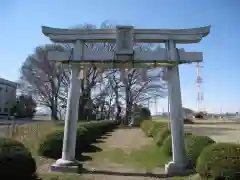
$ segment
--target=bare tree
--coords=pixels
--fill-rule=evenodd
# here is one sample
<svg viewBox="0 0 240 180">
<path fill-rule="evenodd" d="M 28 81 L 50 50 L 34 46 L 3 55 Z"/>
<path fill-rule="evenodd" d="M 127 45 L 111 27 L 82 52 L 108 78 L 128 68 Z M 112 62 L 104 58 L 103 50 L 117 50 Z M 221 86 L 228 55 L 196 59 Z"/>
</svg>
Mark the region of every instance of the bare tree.
<svg viewBox="0 0 240 180">
<path fill-rule="evenodd" d="M 51 115 L 53 119 L 58 119 L 58 114 L 63 114 L 60 112 L 65 111 L 67 101 L 67 96 L 69 84 L 70 70 L 65 66 L 56 64 L 55 62 L 49 60 L 46 53 L 50 50 L 56 50 L 61 51 L 72 48 L 72 44 L 68 44 L 64 46 L 60 44 L 48 44 L 50 45 L 38 46 L 33 54 L 27 57 L 21 68 L 21 76 L 19 81 L 20 87 L 20 91 L 23 93 L 31 94 L 39 105 L 47 107 L 51 109 Z M 91 94 L 91 90 L 95 85 L 99 79 L 98 77 L 99 73 L 98 69 L 95 67 L 90 65 L 87 70 L 85 78 L 82 81 L 82 88 L 81 86 L 82 94 L 80 100 L 80 106 L 79 110 L 80 114 L 83 113 L 85 105 Z M 77 28 L 97 28 L 93 25 L 90 24 L 86 24 L 80 27 L 74 27 Z M 90 48 L 94 48 L 99 47 L 99 44 L 84 44 Z M 103 27 L 107 27 L 107 26 L 103 24 Z"/>
<path fill-rule="evenodd" d="M 69 83 L 69 72 L 64 69 L 61 65 L 58 65 L 51 61 L 47 57 L 47 53 L 49 50 L 56 49 L 60 51 L 64 49 L 62 46 L 46 45 L 44 46 L 40 46 L 36 48 L 34 53 L 27 57 L 21 68 L 20 86 L 20 90 L 25 93 L 30 93 L 34 98 L 38 104 L 47 107 L 51 109 L 51 115 L 53 119 L 58 119 L 58 110 L 60 105 L 65 104 L 66 98 L 66 94 L 67 94 L 66 90 Z"/>
<path fill-rule="evenodd" d="M 162 69 L 160 68 L 151 69 L 151 68 L 148 69 L 149 64 L 145 63 L 147 64 L 142 64 L 142 68 L 124 69 L 116 69 L 112 70 L 110 75 L 108 77 L 109 84 L 109 88 L 113 89 L 115 96 L 115 107 L 119 107 L 121 101 L 123 101 L 125 105 L 125 119 L 124 124 L 128 123 L 132 113 L 133 105 L 146 102 L 148 99 L 158 97 L 165 97 L 166 93 L 165 83 L 162 80 Z M 136 44 L 134 48 L 139 48 L 143 51 L 157 51 L 160 46 L 159 44 L 155 45 L 156 44 Z M 143 77 L 142 70 L 146 70 L 147 77 Z M 120 111 L 116 115 L 116 119 L 120 119 L 119 118 Z"/>
<path fill-rule="evenodd" d="M 124 85 L 123 90 L 122 90 L 125 94 L 125 106 L 126 104 L 125 124 L 129 123 L 132 113 L 133 105 L 136 104 L 142 103 L 146 101 L 150 98 L 157 97 L 155 96 L 164 97 L 165 93 L 165 87 L 162 81 L 161 80 L 161 70 L 159 69 L 152 70 L 148 70 L 147 76 L 148 75 L 146 80 L 142 80 L 142 76 L 141 71 L 140 73 L 138 69 L 128 69 L 130 70 L 125 70 L 125 71 L 121 78 Z"/>
<path fill-rule="evenodd" d="M 92 108 L 100 108 L 100 111 L 106 110 L 110 113 L 114 107 L 120 107 L 120 103 L 124 102 L 126 106 L 126 124 L 131 114 L 132 108 L 134 103 L 141 103 L 153 96 L 163 96 L 164 88 L 161 78 L 160 69 L 153 70 L 149 70 L 147 80 L 143 81 L 141 79 L 141 73 L 136 69 L 127 69 L 125 75 L 121 78 L 121 69 L 111 69 L 105 70 L 95 66 L 94 64 L 89 64 L 87 69 L 86 69 L 84 78 L 82 81 L 81 91 L 82 93 L 79 100 L 79 119 L 85 119 L 88 114 L 85 107 L 90 101 L 93 105 Z M 47 52 L 53 49 L 61 51 L 67 48 L 72 48 L 72 44 L 68 44 L 64 46 L 60 44 L 50 44 L 52 45 L 39 46 L 33 54 L 27 57 L 21 68 L 20 89 L 24 92 L 30 93 L 40 105 L 50 108 L 52 117 L 56 120 L 60 112 L 65 110 L 67 101 L 67 95 L 69 83 L 70 70 L 65 66 L 56 64 L 55 62 L 50 61 L 47 57 Z M 86 43 L 85 46 L 94 50 L 102 51 L 100 50 L 115 51 L 116 43 Z M 148 44 L 136 44 L 136 47 L 140 48 L 145 51 L 157 49 L 156 45 Z M 82 26 L 76 26 L 73 28 L 96 28 L 96 26 L 90 24 L 86 24 Z M 114 28 L 107 21 L 102 24 L 101 28 Z M 119 119 L 119 113 L 118 112 L 115 119 Z"/>
</svg>

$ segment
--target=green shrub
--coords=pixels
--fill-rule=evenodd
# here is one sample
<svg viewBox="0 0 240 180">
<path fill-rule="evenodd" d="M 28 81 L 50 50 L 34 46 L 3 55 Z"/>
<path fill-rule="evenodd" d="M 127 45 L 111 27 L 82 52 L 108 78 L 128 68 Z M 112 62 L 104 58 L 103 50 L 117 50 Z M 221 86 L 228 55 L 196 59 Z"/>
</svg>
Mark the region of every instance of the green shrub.
<svg viewBox="0 0 240 180">
<path fill-rule="evenodd" d="M 149 120 L 144 120 L 140 123 L 140 127 L 147 136 L 147 134 L 152 125 L 153 121 Z"/>
<path fill-rule="evenodd" d="M 170 135 L 166 137 L 162 144 L 161 150 L 164 154 L 168 156 L 172 156 L 172 140 L 171 135 Z"/>
<path fill-rule="evenodd" d="M 189 164 L 189 166 L 194 167 L 196 166 L 196 163 L 197 159 L 204 148 L 216 142 L 210 138 L 206 136 L 197 136 L 190 133 L 185 133 L 185 139 L 184 137 L 185 144 L 186 154 Z M 162 153 L 163 151 L 165 155 L 172 156 L 172 141 L 171 136 L 168 136 L 163 143 L 162 148 Z"/>
<path fill-rule="evenodd" d="M 168 156 L 172 156 L 172 139 L 170 134 L 169 136 L 164 139 L 166 140 L 164 140 L 162 145 L 161 150 L 164 154 Z M 190 136 L 193 134 L 189 133 L 185 133 L 185 139 L 186 137 L 186 136 Z"/>
<path fill-rule="evenodd" d="M 185 144 L 187 156 L 189 162 L 192 167 L 195 167 L 197 159 L 204 148 L 216 142 L 208 136 L 202 136 L 190 135 L 185 137 Z"/>
<path fill-rule="evenodd" d="M 58 129 L 54 131 L 45 135 L 40 141 L 38 149 L 38 153 L 39 155 L 47 157 L 56 159 L 60 157 L 61 157 L 62 150 L 62 146 L 63 140 L 64 130 L 62 129 Z"/>
<path fill-rule="evenodd" d="M 114 126 L 116 126 L 114 122 L 105 120 L 106 121 L 95 121 L 87 123 L 83 123 L 79 125 L 82 126 L 88 130 L 89 135 L 93 137 L 93 139 L 95 139 L 101 136 L 106 132 L 110 131 L 116 127 Z"/>
<path fill-rule="evenodd" d="M 92 142 L 98 138 L 105 133 L 113 129 L 115 126 L 114 122 L 110 121 L 93 121 L 95 122 L 79 123 L 77 130 L 76 145 L 76 156 L 77 159 L 81 157 L 81 152 L 84 152 Z M 43 138 L 40 142 L 38 150 L 39 155 L 56 159 L 61 157 L 63 140 L 64 134 L 64 130 L 63 128 L 59 128 L 50 133 L 43 137 Z"/>
<path fill-rule="evenodd" d="M 222 180 L 220 179 L 235 180 L 240 179 L 240 145 L 238 144 L 224 143 L 217 143 L 209 146 L 204 149 L 198 158 L 197 163 L 197 171 L 202 178 L 205 179 L 212 178 Z"/>
<path fill-rule="evenodd" d="M 116 127 L 116 124 L 112 121 L 105 120 L 103 121 L 96 121 L 84 123 L 79 124 L 79 127 L 83 127 L 87 129 L 88 130 L 85 134 L 85 138 L 88 143 L 89 144 L 93 142 L 95 140 L 99 138 L 104 134 L 112 130 Z"/>
<path fill-rule="evenodd" d="M 148 135 L 151 137 L 155 138 L 157 136 L 158 132 L 165 128 L 168 128 L 168 123 L 164 122 L 159 123 L 161 122 L 153 122 L 151 127 L 148 132 Z"/>
<path fill-rule="evenodd" d="M 62 147 L 63 143 L 64 131 L 63 129 L 56 129 L 56 130 L 50 133 L 43 137 L 42 141 L 41 139 L 40 142 L 38 152 L 39 155 L 51 158 L 56 159 L 60 158 L 62 153 Z M 76 142 L 76 152 L 82 152 L 87 143 L 86 140 L 85 138 L 84 140 L 84 135 L 86 135 L 87 129 L 83 127 L 78 127 L 77 131 Z"/>
<path fill-rule="evenodd" d="M 36 163 L 28 149 L 21 143 L 15 140 L 1 137 L 0 140 L 0 179 L 6 179 L 6 177 L 9 179 L 22 178 L 28 180 L 36 179 Z"/>
<path fill-rule="evenodd" d="M 170 135 L 170 131 L 169 128 L 166 127 L 164 128 L 158 132 L 154 140 L 155 140 L 155 142 L 157 146 L 161 146 L 166 138 Z"/>
<path fill-rule="evenodd" d="M 0 137 L 0 153 L 2 153 L 14 151 L 14 152 L 19 151 L 17 152 L 22 151 L 28 151 L 24 145 L 20 142 L 13 139 L 6 138 L 2 137 Z"/>
<path fill-rule="evenodd" d="M 163 137 L 164 136 L 166 132 L 166 129 L 169 129 L 168 123 L 164 122 L 157 122 L 149 120 L 145 120 L 141 122 L 140 126 L 144 133 L 149 137 L 153 137 L 155 140 L 156 138 L 159 140 L 156 140 L 157 144 L 161 145 L 159 144 L 161 143 L 160 141 L 163 141 L 165 137 L 161 140 L 161 139 L 160 135 L 159 135 L 158 135 L 160 131 L 160 134 L 163 133 Z M 161 131 L 163 130 L 164 132 Z M 157 142 L 158 141 L 160 142 Z"/>
</svg>

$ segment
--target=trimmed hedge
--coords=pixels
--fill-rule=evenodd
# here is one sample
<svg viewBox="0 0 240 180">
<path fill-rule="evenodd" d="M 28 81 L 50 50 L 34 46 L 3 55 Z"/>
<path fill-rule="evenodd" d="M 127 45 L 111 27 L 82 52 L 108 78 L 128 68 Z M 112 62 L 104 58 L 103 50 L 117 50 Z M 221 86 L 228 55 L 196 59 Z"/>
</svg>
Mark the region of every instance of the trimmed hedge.
<svg viewBox="0 0 240 180">
<path fill-rule="evenodd" d="M 141 124 L 140 126 L 143 131 L 148 137 L 152 137 L 154 140 L 157 146 L 161 146 L 166 137 L 170 134 L 170 130 L 169 126 L 167 122 L 159 122 L 148 120 L 144 120 Z"/>
<path fill-rule="evenodd" d="M 209 137 L 208 136 L 204 136 L 188 135 L 185 139 L 185 144 L 187 155 L 187 157 L 189 161 L 191 166 L 196 167 L 196 163 L 199 156 L 205 147 L 206 147 L 210 145 L 215 143 L 215 141 Z"/>
<path fill-rule="evenodd" d="M 163 143 L 166 138 L 170 135 L 170 131 L 169 124 L 166 122 L 159 122 L 146 120 L 142 122 L 140 126 L 141 128 L 148 137 L 152 137 L 154 140 L 157 146 L 161 147 Z"/>
<path fill-rule="evenodd" d="M 171 133 L 169 128 L 168 127 L 164 127 L 166 128 L 161 129 L 157 134 L 154 140 L 155 140 L 156 145 L 158 146 L 162 146 L 162 145 L 164 141 Z"/>
<path fill-rule="evenodd" d="M 79 124 L 77 129 L 76 148 L 76 157 L 77 159 L 81 158 L 81 152 L 84 152 L 89 146 L 92 143 L 97 139 L 101 137 L 103 134 L 108 132 L 115 128 L 116 124 L 112 121 L 91 121 L 93 122 L 81 123 Z M 63 140 L 64 134 L 64 130 L 63 128 L 59 128 L 57 129 L 43 137 L 40 141 L 38 152 L 39 155 L 47 157 L 56 159 L 61 157 Z"/>
<path fill-rule="evenodd" d="M 167 128 L 169 129 L 168 123 L 164 122 L 159 123 L 161 122 L 153 122 L 153 123 L 148 133 L 149 133 L 151 137 L 153 137 L 155 139 L 158 133 L 164 129 Z"/>
<path fill-rule="evenodd" d="M 192 168 L 196 167 L 196 172 L 200 175 L 201 179 L 229 180 L 233 180 L 240 179 L 240 144 L 222 143 L 215 143 L 214 140 L 207 136 L 200 136 L 194 135 L 190 133 L 185 133 L 185 143 L 186 153 L 189 164 Z M 140 126 L 147 136 L 152 136 L 157 146 L 161 146 L 161 152 L 168 156 L 172 156 L 172 141 L 169 127 L 167 123 L 162 123 L 150 121 L 143 121 Z"/>
<path fill-rule="evenodd" d="M 171 135 L 170 135 L 166 137 L 162 145 L 161 149 L 164 154 L 168 156 L 172 156 L 172 139 Z M 185 134 L 185 138 L 186 140 L 186 136 L 190 136 L 193 134 L 189 133 L 185 133 L 184 136 Z"/>
<path fill-rule="evenodd" d="M 0 179 L 6 179 L 6 177 L 9 179 L 13 179 L 17 178 L 20 179 L 33 180 L 37 179 L 36 172 L 36 163 L 29 150 L 21 143 L 15 140 L 1 137 L 0 140 Z"/>
<path fill-rule="evenodd" d="M 142 130 L 146 133 L 145 134 L 153 138 L 157 146 L 161 146 L 161 152 L 170 157 L 172 156 L 172 142 L 170 128 L 168 123 L 166 122 L 147 121 L 143 121 L 141 125 Z M 185 145 L 187 156 L 189 162 L 189 166 L 195 167 L 197 159 L 203 149 L 207 146 L 216 142 L 207 136 L 198 136 L 194 135 L 191 133 L 185 132 Z"/>
<path fill-rule="evenodd" d="M 140 126 L 143 131 L 148 137 L 152 137 L 155 138 L 157 136 L 158 132 L 162 130 L 164 128 L 168 128 L 168 123 L 166 122 L 157 122 L 150 120 L 145 120 L 141 122 Z"/>
<path fill-rule="evenodd" d="M 64 131 L 63 129 L 56 129 L 56 130 L 48 134 L 41 139 L 40 142 L 38 150 L 38 153 L 39 155 L 51 158 L 56 159 L 60 158 L 62 153 L 62 147 L 63 143 Z M 82 152 L 82 149 L 86 148 L 86 137 L 83 136 L 86 136 L 87 129 L 83 127 L 78 127 L 77 131 L 76 146 L 76 152 Z M 79 158 L 77 157 L 76 157 L 77 159 Z"/>
<path fill-rule="evenodd" d="M 148 132 L 152 125 L 153 121 L 151 120 L 144 120 L 140 123 L 140 127 L 147 136 L 148 134 Z"/>
<path fill-rule="evenodd" d="M 191 167 L 195 167 L 197 159 L 204 148 L 216 142 L 210 138 L 206 136 L 200 136 L 194 135 L 190 133 L 185 133 L 185 137 L 184 139 L 187 158 Z M 171 136 L 168 136 L 163 143 L 161 151 L 166 154 L 168 156 L 172 156 L 172 140 Z"/>
<path fill-rule="evenodd" d="M 226 179 L 229 180 L 235 180 L 240 179 L 240 145 L 238 144 L 226 143 L 217 143 L 209 146 L 204 149 L 198 158 L 197 163 L 197 171 L 202 178 L 205 179 L 211 179 L 209 178 L 220 180 Z"/>
</svg>

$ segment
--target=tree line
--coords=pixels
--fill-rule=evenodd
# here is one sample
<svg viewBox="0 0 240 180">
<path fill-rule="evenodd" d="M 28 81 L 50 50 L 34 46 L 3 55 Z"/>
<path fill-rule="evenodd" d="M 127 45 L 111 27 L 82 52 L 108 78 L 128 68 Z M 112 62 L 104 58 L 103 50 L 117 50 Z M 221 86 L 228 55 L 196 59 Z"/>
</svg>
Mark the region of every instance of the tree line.
<svg viewBox="0 0 240 180">
<path fill-rule="evenodd" d="M 81 95 L 79 99 L 79 120 L 88 120 L 109 118 L 114 116 L 116 120 L 122 117 L 122 121 L 124 124 L 128 124 L 130 119 L 134 114 L 134 110 L 137 107 L 145 108 L 142 106 L 151 99 L 158 97 L 165 97 L 166 93 L 166 87 L 164 82 L 162 79 L 162 68 L 150 69 L 147 70 L 147 77 L 142 77 L 143 75 L 140 69 L 127 69 L 123 70 L 119 69 L 103 69 L 90 63 L 84 71 L 84 79 L 81 80 Z M 72 48 L 72 44 L 47 44 L 36 47 L 34 53 L 28 56 L 22 65 L 20 72 L 19 89 L 22 93 L 32 97 L 37 104 L 50 109 L 51 115 L 52 118 L 57 120 L 65 114 L 67 102 L 67 96 L 70 79 L 70 69 L 68 65 L 58 64 L 48 59 L 47 55 L 48 51 L 53 50 L 63 51 L 63 50 Z M 85 46 L 99 51 L 104 50 L 111 51 L 115 51 L 115 43 L 86 43 Z M 135 46 L 144 51 L 152 51 L 161 46 L 158 45 L 145 44 L 136 44 Z M 85 24 L 74 28 L 96 28 L 96 26 L 89 24 Z M 114 27 L 104 22 L 100 28 L 112 28 Z"/>
</svg>

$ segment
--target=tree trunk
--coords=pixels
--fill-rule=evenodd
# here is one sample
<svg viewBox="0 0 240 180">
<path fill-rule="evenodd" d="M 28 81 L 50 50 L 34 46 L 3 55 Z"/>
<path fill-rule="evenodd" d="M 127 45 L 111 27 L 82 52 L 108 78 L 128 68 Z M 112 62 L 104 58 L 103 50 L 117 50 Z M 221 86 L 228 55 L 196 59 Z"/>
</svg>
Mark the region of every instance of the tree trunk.
<svg viewBox="0 0 240 180">
<path fill-rule="evenodd" d="M 57 109 L 54 105 L 52 108 L 51 106 L 51 119 L 54 120 L 58 120 Z"/>
<path fill-rule="evenodd" d="M 104 112 L 104 105 L 99 106 L 101 107 L 100 110 L 100 115 L 101 113 L 100 118 L 101 116 L 100 120 L 104 120 L 105 113 Z"/>
<path fill-rule="evenodd" d="M 106 111 L 106 115 L 105 116 L 107 120 L 110 120 L 111 110 L 109 104 L 108 107 L 104 110 Z"/>
<path fill-rule="evenodd" d="M 120 118 L 121 111 L 121 107 L 118 103 L 117 107 L 117 111 L 116 118 L 115 118 L 117 122 L 119 122 L 121 117 Z"/>
<path fill-rule="evenodd" d="M 131 122 L 132 112 L 132 106 L 131 102 L 127 101 L 129 102 L 126 104 L 126 111 L 124 124 L 127 125 Z"/>
<path fill-rule="evenodd" d="M 127 125 L 129 124 L 131 120 L 132 110 L 132 104 L 133 104 L 130 92 L 129 86 L 126 86 L 125 90 L 126 98 L 126 111 L 124 120 L 124 124 Z"/>
<path fill-rule="evenodd" d="M 119 122 L 120 121 L 121 107 L 119 103 L 119 95 L 117 90 L 115 93 L 116 95 L 115 102 L 116 108 L 117 106 L 117 111 L 115 117 L 116 122 Z"/>
</svg>

